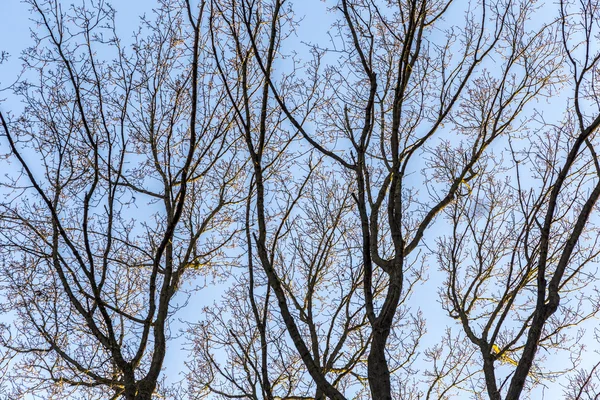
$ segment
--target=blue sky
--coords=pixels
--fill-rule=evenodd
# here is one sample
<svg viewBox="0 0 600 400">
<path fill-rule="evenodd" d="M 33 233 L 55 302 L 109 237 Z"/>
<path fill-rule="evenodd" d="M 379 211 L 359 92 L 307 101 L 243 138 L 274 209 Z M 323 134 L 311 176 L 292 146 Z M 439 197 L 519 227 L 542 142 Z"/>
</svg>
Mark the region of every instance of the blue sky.
<svg viewBox="0 0 600 400">
<path fill-rule="evenodd" d="M 22 68 L 17 56 L 26 47 L 31 44 L 29 30 L 37 28 L 29 21 L 30 15 L 27 5 L 17 0 L 0 0 L 2 2 L 0 30 L 0 51 L 7 51 L 11 56 L 7 62 L 0 66 L 0 88 L 4 88 L 15 80 Z M 319 0 L 298 1 L 295 7 L 297 15 L 302 16 L 306 18 L 299 31 L 299 37 L 291 38 L 286 46 L 302 46 L 301 41 L 313 42 L 326 40 L 325 34 L 335 18 L 329 13 L 325 13 L 325 4 Z M 447 325 L 453 326 L 456 333 L 460 328 L 447 318 L 437 302 L 431 299 L 437 299 L 436 287 L 438 282 L 434 279 L 426 284 L 423 289 L 417 291 L 412 303 L 421 305 L 427 313 L 429 334 L 426 339 L 427 344 L 432 344 Z M 137 25 L 139 15 L 145 12 L 149 13 L 154 2 L 146 0 L 123 0 L 114 2 L 118 12 L 117 17 L 117 26 L 120 30 L 123 37 L 129 37 Z M 167 374 L 171 380 L 177 380 L 177 373 L 182 369 L 181 353 L 175 350 L 181 345 L 181 341 L 172 343 L 171 349 L 167 354 L 166 366 Z M 0 93 L 0 110 L 18 113 L 20 106 L 17 100 L 11 97 L 7 90 Z M 189 307 L 180 313 L 177 317 L 194 321 L 200 318 L 198 314 L 198 307 Z M 208 303 L 218 299 L 219 289 L 214 289 L 206 292 L 200 297 Z M 437 268 L 433 264 L 429 275 L 435 275 Z M 4 142 L 0 142 L 0 146 L 5 146 Z M 0 166 L 1 171 L 4 166 Z"/>
</svg>

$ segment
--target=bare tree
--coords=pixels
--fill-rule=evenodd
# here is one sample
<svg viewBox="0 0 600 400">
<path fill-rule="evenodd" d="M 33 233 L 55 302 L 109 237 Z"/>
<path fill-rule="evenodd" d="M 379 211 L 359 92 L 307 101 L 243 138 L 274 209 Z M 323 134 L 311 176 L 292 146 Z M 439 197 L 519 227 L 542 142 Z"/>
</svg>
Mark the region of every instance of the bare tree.
<svg viewBox="0 0 600 400">
<path fill-rule="evenodd" d="M 316 128 L 311 134 L 305 124 L 307 117 L 294 110 L 308 98 L 304 88 L 290 94 L 288 75 L 281 79 L 272 72 L 273 59 L 282 39 L 281 21 L 289 18 L 284 0 L 258 3 L 244 1 L 235 3 L 245 12 L 237 22 L 246 28 L 242 35 L 232 31 L 233 38 L 249 41 L 265 80 L 265 93 L 270 93 L 292 125 L 310 145 L 341 167 L 350 178 L 361 231 L 364 305 L 371 330 L 371 340 L 368 353 L 368 377 L 371 396 L 378 399 L 392 399 L 392 393 L 403 393 L 405 388 L 393 386 L 388 356 L 390 336 L 397 332 L 400 306 L 410 293 L 411 274 L 418 277 L 411 266 L 418 265 L 418 249 L 425 233 L 439 213 L 462 196 L 469 196 L 469 182 L 477 176 L 481 160 L 493 142 L 517 128 L 515 122 L 527 103 L 538 96 L 551 82 L 556 66 L 553 52 L 555 41 L 549 28 L 527 31 L 525 24 L 533 9 L 525 3 L 507 2 L 483 3 L 476 9 L 467 9 L 464 25 L 446 27 L 444 19 L 452 2 L 410 1 L 395 3 L 342 0 L 334 7 L 341 15 L 333 45 L 339 62 L 324 67 L 327 51 L 315 46 L 309 72 L 297 86 L 315 88 L 329 100 L 323 106 L 308 110 Z M 282 291 L 277 297 L 288 330 L 317 387 L 331 399 L 345 398 L 319 371 L 304 345 Z M 420 183 L 411 175 L 420 169 L 424 179 Z M 384 281 L 384 292 L 377 291 L 375 282 Z M 494 72 L 482 68 L 489 63 L 494 64 Z M 427 195 L 418 192 L 419 185 L 427 189 Z M 263 264 L 268 274 L 273 274 L 270 266 Z M 278 285 L 277 280 L 269 276 L 271 285 Z M 449 140 L 461 134 L 462 140 Z M 431 161 L 422 162 L 430 154 Z M 263 27 L 270 23 L 270 32 Z"/>
<path fill-rule="evenodd" d="M 299 321 L 299 328 L 303 336 L 309 340 L 311 354 L 321 371 L 332 378 L 334 386 L 361 392 L 365 378 L 365 352 L 370 339 L 365 332 L 366 321 L 359 291 L 361 277 L 359 265 L 353 265 L 352 235 L 349 230 L 347 214 L 351 211 L 348 187 L 335 181 L 331 174 L 320 173 L 307 184 L 293 211 L 298 217 L 289 218 L 285 223 L 282 234 L 271 248 L 279 279 L 291 304 L 290 311 Z M 225 295 L 221 304 L 216 304 L 207 311 L 208 319 L 192 329 L 195 357 L 190 376 L 193 391 L 197 393 L 206 387 L 224 398 L 277 399 L 322 399 L 323 395 L 314 385 L 286 332 L 285 325 L 276 309 L 277 305 L 263 270 L 259 266 L 250 241 L 248 249 L 248 271 L 237 279 L 235 285 Z M 248 230 L 251 229 L 253 219 L 249 206 Z"/>
<path fill-rule="evenodd" d="M 0 206 L 3 309 L 15 318 L 2 329 L 1 343 L 9 356 L 16 355 L 7 379 L 13 386 L 12 399 L 29 394 L 51 399 L 83 395 L 105 398 L 148 399 L 155 397 L 170 334 L 169 320 L 185 299 L 173 300 L 185 278 L 207 273 L 221 259 L 231 236 L 232 204 L 241 199 L 234 186 L 244 166 L 236 156 L 236 138 L 230 135 L 230 109 L 222 107 L 224 96 L 215 77 L 206 43 L 205 2 L 194 8 L 190 3 L 160 2 L 153 18 L 144 20 L 131 45 L 125 45 L 116 32 L 114 10 L 102 0 L 64 9 L 62 2 L 30 0 L 29 4 L 43 33 L 34 34 L 35 45 L 22 55 L 29 73 L 14 89 L 26 107 L 20 116 L 0 114 L 8 157 L 22 172 L 1 187 L 6 196 Z"/>
<path fill-rule="evenodd" d="M 600 194 L 600 163 L 596 151 L 600 109 L 597 93 L 599 9 L 593 0 L 560 1 L 554 16 L 540 14 L 540 4 L 524 0 L 445 1 L 441 0 L 337 0 L 329 3 L 338 20 L 330 30 L 330 42 L 308 45 L 305 52 L 285 47 L 302 24 L 290 0 L 160 1 L 153 19 L 145 18 L 130 47 L 116 35 L 113 10 L 101 1 L 63 11 L 58 0 L 29 1 L 45 33 L 23 57 L 28 75 L 14 88 L 26 106 L 21 116 L 0 114 L 7 159 L 21 169 L 3 183 L 0 213 L 3 308 L 12 318 L 2 328 L 3 364 L 14 391 L 7 396 L 146 398 L 159 397 L 279 399 L 448 399 L 459 393 L 478 399 L 517 399 L 535 395 L 533 390 L 568 372 L 565 395 L 576 400 L 594 397 L 599 366 L 583 365 L 582 325 L 599 311 L 594 264 L 598 258 L 597 201 Z M 190 353 L 186 390 L 162 387 L 161 376 L 173 314 L 191 297 L 179 296 L 180 286 L 229 262 L 233 268 L 223 281 L 231 286 L 189 324 Z M 456 321 L 438 332 L 439 341 L 426 348 L 426 319 L 413 301 L 429 263 L 443 276 L 439 289 L 442 311 Z M 544 364 L 554 353 L 570 356 L 558 369 Z M 543 112 L 558 101 L 565 118 Z"/>
<path fill-rule="evenodd" d="M 547 43 L 556 43 L 555 64 L 564 53 L 572 76 L 568 86 L 572 93 L 564 120 L 548 120 L 540 116 L 538 130 L 524 135 L 517 131 L 512 134 L 508 154 L 512 162 L 492 162 L 482 169 L 482 174 L 473 185 L 473 195 L 455 203 L 448 212 L 454 232 L 440 243 L 438 255 L 448 274 L 444 299 L 446 307 L 452 316 L 460 320 L 467 336 L 480 349 L 488 394 L 491 399 L 519 399 L 524 391 L 537 384 L 552 372 L 545 367 L 539 349 L 568 351 L 575 368 L 580 358 L 579 334 L 564 332 L 598 313 L 598 298 L 588 288 L 596 282 L 593 262 L 599 255 L 597 224 L 590 220 L 600 194 L 600 172 L 595 134 L 600 121 L 597 97 L 593 88 L 600 55 L 594 52 L 591 38 L 596 34 L 598 11 L 590 2 L 581 2 L 579 10 L 568 2 L 560 2 L 557 39 L 547 38 Z M 514 364 L 514 369 L 500 380 L 494 362 Z M 570 366 L 563 364 L 558 372 L 564 374 Z"/>
<path fill-rule="evenodd" d="M 348 230 L 348 215 L 352 210 L 349 191 L 345 182 L 330 177 L 337 174 L 311 155 L 313 151 L 301 146 L 296 130 L 286 127 L 282 110 L 272 103 L 269 84 L 264 78 L 254 53 L 253 45 L 240 22 L 253 17 L 254 8 L 233 2 L 213 2 L 213 44 L 219 71 L 236 115 L 236 125 L 244 135 L 252 167 L 246 218 L 247 272 L 242 280 L 248 297 L 232 294 L 228 299 L 236 299 L 233 308 L 243 312 L 232 316 L 231 323 L 239 317 L 243 327 L 255 327 L 254 331 L 230 329 L 226 333 L 220 328 L 230 323 L 218 317 L 202 325 L 201 338 L 195 343 L 205 347 L 200 351 L 202 362 L 196 366 L 209 372 L 205 375 L 211 381 L 218 375 L 214 383 L 220 385 L 217 392 L 226 397 L 240 395 L 252 398 L 324 398 L 323 390 L 302 376 L 330 375 L 334 381 L 333 386 L 346 386 L 360 381 L 360 367 L 364 362 L 363 354 L 370 339 L 363 331 L 366 323 L 360 302 L 356 298 L 361 277 L 360 266 L 352 264 L 356 235 Z M 210 338 L 213 338 L 235 355 L 224 368 L 219 367 L 218 357 L 211 354 Z M 309 90 L 295 108 L 306 115 L 325 100 Z M 266 51 L 272 61 L 279 47 L 275 42 L 266 42 Z M 284 308 L 284 314 L 275 316 L 271 311 L 275 301 Z M 290 343 L 281 334 L 281 324 L 293 332 Z M 305 349 L 300 358 L 296 351 L 290 352 L 289 345 Z M 282 27 L 294 21 L 281 19 L 274 22 Z M 270 30 L 258 27 L 255 34 L 261 35 Z M 298 361 L 309 362 L 309 368 L 304 364 L 298 369 Z M 239 376 L 244 376 L 244 384 L 240 383 Z"/>
</svg>

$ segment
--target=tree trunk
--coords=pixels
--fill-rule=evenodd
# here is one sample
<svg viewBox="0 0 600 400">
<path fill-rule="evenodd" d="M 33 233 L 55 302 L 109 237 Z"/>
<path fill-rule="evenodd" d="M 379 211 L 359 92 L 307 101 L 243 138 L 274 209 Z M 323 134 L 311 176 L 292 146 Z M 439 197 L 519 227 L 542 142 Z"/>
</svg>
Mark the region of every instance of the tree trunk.
<svg viewBox="0 0 600 400">
<path fill-rule="evenodd" d="M 486 384 L 487 389 L 490 400 L 501 400 L 500 392 L 497 387 L 495 375 L 495 369 L 494 371 L 493 361 L 486 357 L 484 360 L 484 365 L 483 367 Z"/>
<path fill-rule="evenodd" d="M 368 378 L 372 396 L 373 399 L 384 400 L 391 400 L 391 386 L 390 373 L 387 362 L 385 352 L 387 339 L 389 335 L 389 330 L 387 329 L 376 328 L 373 332 L 373 336 L 370 351 L 368 358 Z"/>
</svg>

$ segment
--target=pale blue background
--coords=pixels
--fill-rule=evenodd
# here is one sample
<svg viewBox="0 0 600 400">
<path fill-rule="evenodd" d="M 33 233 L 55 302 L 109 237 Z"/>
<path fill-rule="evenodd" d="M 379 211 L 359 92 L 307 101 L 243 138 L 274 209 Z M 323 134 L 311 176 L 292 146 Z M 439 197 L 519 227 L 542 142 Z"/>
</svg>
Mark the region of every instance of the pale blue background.
<svg viewBox="0 0 600 400">
<path fill-rule="evenodd" d="M 26 4 L 22 4 L 19 0 L 0 0 L 0 51 L 8 51 L 11 55 L 10 59 L 0 67 L 0 88 L 4 88 L 15 80 L 21 70 L 20 62 L 18 58 L 20 51 L 30 44 L 29 30 L 35 28 L 29 19 L 31 15 Z M 411 303 L 423 310 L 427 321 L 427 333 L 422 349 L 436 342 L 447 326 L 452 326 L 455 333 L 461 328 L 443 312 L 437 301 L 437 286 L 440 282 L 436 266 L 432 264 L 429 273 L 431 280 L 416 290 Z M 326 32 L 336 17 L 327 11 L 324 3 L 319 0 L 297 0 L 295 6 L 296 14 L 305 18 L 296 37 L 291 37 L 285 44 L 286 50 L 293 46 L 301 53 L 304 46 L 300 42 L 316 42 L 325 43 L 327 39 Z M 123 39 L 129 38 L 138 24 L 138 16 L 145 12 L 149 13 L 155 2 L 151 0 L 121 0 L 112 2 L 118 11 L 117 18 L 117 27 Z M 221 292 L 219 287 L 210 287 L 194 296 L 190 305 L 177 315 L 178 318 L 192 322 L 201 319 L 200 305 L 207 305 L 218 299 Z M 171 382 L 181 379 L 180 373 L 184 368 L 183 363 L 187 355 L 178 350 L 183 344 L 182 338 L 171 341 L 165 364 L 166 374 Z M 2 91 L 0 95 L 0 111 L 18 113 L 21 107 L 17 100 L 11 97 L 9 91 Z M 562 387 L 556 385 L 543 391 L 545 399 L 558 399 L 562 397 Z M 585 363 L 590 365 L 597 359 L 597 355 L 591 351 L 598 348 L 597 342 L 590 341 L 589 356 Z M 564 112 L 558 104 L 553 107 L 541 106 L 550 114 L 553 110 L 560 114 Z M 0 161 L 0 176 L 6 172 L 6 163 Z M 561 360 L 550 355 L 548 362 L 559 364 Z M 587 324 L 589 329 L 597 326 L 597 320 L 592 320 Z M 172 325 L 174 331 L 184 326 L 176 321 Z M 6 144 L 0 140 L 0 152 L 4 153 Z M 556 8 L 546 7 L 546 12 L 556 13 Z M 435 229 L 428 232 L 430 238 L 434 235 Z"/>
</svg>

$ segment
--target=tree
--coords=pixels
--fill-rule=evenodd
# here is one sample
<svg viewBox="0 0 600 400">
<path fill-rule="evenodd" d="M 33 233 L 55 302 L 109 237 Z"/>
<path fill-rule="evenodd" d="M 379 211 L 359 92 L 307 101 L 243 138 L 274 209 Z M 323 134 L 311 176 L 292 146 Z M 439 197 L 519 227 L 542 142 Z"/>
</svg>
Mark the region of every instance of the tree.
<svg viewBox="0 0 600 400">
<path fill-rule="evenodd" d="M 4 364 L 17 397 L 28 393 L 46 398 L 76 396 L 146 399 L 157 397 L 281 399 L 448 399 L 458 394 L 477 399 L 515 399 L 531 397 L 561 374 L 567 398 L 591 398 L 597 385 L 598 365 L 585 359 L 584 326 L 598 311 L 595 263 L 598 257 L 597 202 L 600 192 L 600 163 L 596 151 L 600 109 L 597 93 L 598 49 L 594 44 L 600 15 L 594 1 L 560 2 L 552 15 L 553 4 L 520 0 L 457 2 L 438 0 L 338 0 L 328 3 L 336 18 L 328 42 L 309 44 L 304 51 L 287 45 L 304 30 L 292 0 L 160 1 L 153 20 L 145 18 L 132 46 L 123 45 L 114 28 L 114 11 L 102 3 L 73 8 L 64 14 L 58 1 L 30 1 L 47 32 L 23 58 L 40 83 L 24 80 L 14 88 L 27 105 L 21 116 L 0 115 L 9 158 L 23 173 L 1 184 L 7 196 L 0 210 L 5 310 L 15 316 L 3 327 Z M 184 396 L 159 382 L 173 315 L 184 301 L 200 302 L 193 292 L 186 298 L 179 287 L 225 263 L 226 292 L 189 324 L 190 355 Z M 432 343 L 425 322 L 438 310 L 448 317 Z M 437 284 L 441 308 L 422 292 Z M 153 216 L 133 212 L 143 201 Z M 548 361 L 561 355 L 561 369 L 552 368 Z"/>
<path fill-rule="evenodd" d="M 282 21 L 290 18 L 282 0 L 259 4 L 247 1 L 235 2 L 243 11 L 235 26 L 245 26 L 243 33 L 232 30 L 232 40 L 248 42 L 265 79 L 265 89 L 305 140 L 323 155 L 339 165 L 349 176 L 361 231 L 364 305 L 371 330 L 367 367 L 371 397 L 379 399 L 390 399 L 403 388 L 393 387 L 388 357 L 389 338 L 398 326 L 398 309 L 410 291 L 405 285 L 425 233 L 442 211 L 459 200 L 470 196 L 470 184 L 484 167 L 493 143 L 519 129 L 518 118 L 528 102 L 543 95 L 556 81 L 555 41 L 551 27 L 546 26 L 533 30 L 527 28 L 529 17 L 535 9 L 526 3 L 508 2 L 482 3 L 477 10 L 467 10 L 464 25 L 445 28 L 444 18 L 452 2 L 411 1 L 395 3 L 341 0 L 335 8 L 341 16 L 333 46 L 340 60 L 324 67 L 327 51 L 316 47 L 307 77 L 299 78 L 297 86 L 314 88 L 308 93 L 320 92 L 329 101 L 308 111 L 310 117 L 294 111 L 310 97 L 302 88 L 290 94 L 291 78 L 287 75 L 278 80 L 273 72 L 273 59 L 283 40 Z M 274 268 L 265 261 L 263 265 L 278 299 L 281 313 L 296 347 L 319 390 L 332 399 L 346 398 L 317 368 L 288 309 L 286 294 L 276 289 L 280 280 Z M 412 172 L 421 170 L 424 180 L 416 184 Z M 376 291 L 374 282 L 384 279 L 385 291 Z M 310 133 L 305 122 L 315 121 L 316 129 Z M 418 193 L 419 186 L 427 188 L 428 195 Z M 494 72 L 483 68 L 493 62 Z M 258 252 L 264 246 L 258 239 Z M 504 61 L 494 63 L 494 56 Z"/>
<path fill-rule="evenodd" d="M 299 321 L 299 328 L 304 336 L 311 338 L 310 352 L 320 370 L 341 386 L 358 390 L 363 388 L 365 354 L 370 338 L 366 335 L 364 310 L 359 299 L 360 269 L 358 265 L 353 265 L 351 236 L 347 225 L 347 214 L 351 211 L 349 189 L 318 169 L 313 174 L 313 179 L 304 188 L 292 211 L 303 218 L 290 217 L 283 221 L 278 220 L 279 211 L 270 206 L 269 213 L 275 217 L 268 220 L 273 227 L 281 223 L 283 233 L 270 243 L 271 256 L 280 276 L 281 284 L 291 303 L 290 311 Z M 191 391 L 198 393 L 206 388 L 224 398 L 273 399 L 323 399 L 323 395 L 313 384 L 300 358 L 287 337 L 284 322 L 275 310 L 277 306 L 266 276 L 252 250 L 252 235 L 248 235 L 248 271 L 236 278 L 236 283 L 224 296 L 222 302 L 206 309 L 207 319 L 190 331 L 194 346 L 194 361 L 190 376 Z M 273 175 L 269 174 L 270 187 L 276 186 Z M 281 204 L 287 207 L 291 205 L 282 199 Z M 253 225 L 248 223 L 248 233 Z"/>
<path fill-rule="evenodd" d="M 22 55 L 29 73 L 14 89 L 26 107 L 20 116 L 0 114 L 9 160 L 17 165 L 21 173 L 1 187 L 6 196 L 0 205 L 3 311 L 12 313 L 12 323 L 3 325 L 1 342 L 8 358 L 17 354 L 7 378 L 13 385 L 12 399 L 29 393 L 49 399 L 83 395 L 104 398 L 151 399 L 156 391 L 170 335 L 169 321 L 185 298 L 175 299 L 186 278 L 209 273 L 213 265 L 225 262 L 224 251 L 232 236 L 232 205 L 242 199 L 234 187 L 244 168 L 236 157 L 236 137 L 230 133 L 230 110 L 223 106 L 224 96 L 214 78 L 210 54 L 206 51 L 205 2 L 196 9 L 188 3 L 160 2 L 153 19 L 144 19 L 132 45 L 125 45 L 116 32 L 114 10 L 102 1 L 64 9 L 59 1 L 32 1 L 28 2 L 45 33 L 34 35 L 35 45 Z"/>
<path fill-rule="evenodd" d="M 600 195 L 600 173 L 596 134 L 600 121 L 600 115 L 593 81 L 600 57 L 591 40 L 597 33 L 598 10 L 589 2 L 581 2 L 578 10 L 571 2 L 560 1 L 557 35 L 546 38 L 538 44 L 550 43 L 557 47 L 552 54 L 563 54 L 570 71 L 565 84 L 573 92 L 565 102 L 569 104 L 563 120 L 551 121 L 542 118 L 539 131 L 515 132 L 510 135 L 510 162 L 491 162 L 474 183 L 474 195 L 456 202 L 448 211 L 453 233 L 440 243 L 438 255 L 448 274 L 444 296 L 447 309 L 453 317 L 460 320 L 467 336 L 480 349 L 488 394 L 491 399 L 520 399 L 528 378 L 530 386 L 538 383 L 545 373 L 538 349 L 560 348 L 573 353 L 570 358 L 577 363 L 582 349 L 577 342 L 579 337 L 569 337 L 563 331 L 598 314 L 599 300 L 586 288 L 594 283 L 595 268 L 591 265 L 599 254 L 597 224 L 591 218 Z M 499 384 L 494 362 L 498 360 L 514 364 L 516 369 Z M 581 389 L 589 389 L 589 382 L 583 379 Z M 556 64 L 561 59 L 555 55 L 552 62 Z"/>
<path fill-rule="evenodd" d="M 247 272 L 241 280 L 245 287 L 228 293 L 227 308 L 237 311 L 226 321 L 221 310 L 194 332 L 201 332 L 194 344 L 199 351 L 199 362 L 194 370 L 203 378 L 198 386 L 207 385 L 224 397 L 241 395 L 251 398 L 302 398 L 314 393 L 315 398 L 324 398 L 323 390 L 302 378 L 307 372 L 297 369 L 298 354 L 289 350 L 289 344 L 281 337 L 282 325 L 291 328 L 293 344 L 305 350 L 300 357 L 311 362 L 307 373 L 314 379 L 315 373 L 330 374 L 337 383 L 349 386 L 350 374 L 358 374 L 369 338 L 362 333 L 365 322 L 361 307 L 356 307 L 356 292 L 361 278 L 357 266 L 352 265 L 353 235 L 346 227 L 347 214 L 350 210 L 350 195 L 345 183 L 326 178 L 333 173 L 309 152 L 299 146 L 298 134 L 286 127 L 284 113 L 271 103 L 269 83 L 264 80 L 252 47 L 241 23 L 255 11 L 237 2 L 212 2 L 212 42 L 218 70 L 236 118 L 236 125 L 243 135 L 252 167 L 246 217 Z M 323 101 L 313 92 L 295 106 L 301 113 L 316 107 Z M 222 346 L 233 355 L 222 368 L 213 350 Z M 274 317 L 271 310 L 273 301 L 286 303 L 283 315 Z M 271 61 L 278 47 L 271 41 L 266 50 Z M 300 176 L 291 168 L 299 166 L 304 171 Z M 310 349 L 302 336 L 311 337 Z M 233 328 L 236 319 L 242 328 Z"/>
</svg>

